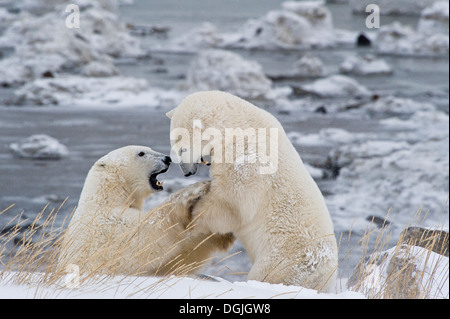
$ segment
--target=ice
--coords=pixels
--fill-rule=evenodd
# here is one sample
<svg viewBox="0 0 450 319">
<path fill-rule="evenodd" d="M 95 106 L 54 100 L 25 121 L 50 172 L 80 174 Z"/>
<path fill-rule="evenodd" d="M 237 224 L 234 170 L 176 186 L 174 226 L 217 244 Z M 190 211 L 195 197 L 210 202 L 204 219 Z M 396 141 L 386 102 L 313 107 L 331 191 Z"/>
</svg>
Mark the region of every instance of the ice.
<svg viewBox="0 0 450 319">
<path fill-rule="evenodd" d="M 326 78 L 317 80 L 315 82 L 301 86 L 301 89 L 309 93 L 317 95 L 321 97 L 366 97 L 371 95 L 371 92 L 365 87 L 361 85 L 355 80 L 349 77 L 341 75 L 333 75 Z"/>
<path fill-rule="evenodd" d="M 212 90 L 219 90 L 226 91 L 247 99 L 270 99 L 273 94 L 272 82 L 266 77 L 260 64 L 256 62 L 243 59 L 242 57 L 235 53 L 222 50 L 207 50 L 200 53 L 192 63 L 188 71 L 186 82 L 186 88 L 191 91 Z"/>
<path fill-rule="evenodd" d="M 421 293 L 415 298 L 434 299 L 448 299 L 449 295 L 449 286 L 448 282 L 449 274 L 449 258 L 421 247 L 404 245 L 400 247 L 395 247 L 384 251 L 378 252 L 371 256 L 363 266 L 364 276 L 363 281 L 348 289 L 360 292 L 365 294 L 368 298 L 385 294 L 391 298 L 407 298 L 411 290 L 415 290 L 411 293 Z M 399 277 L 400 272 L 404 278 Z M 400 281 L 396 285 L 394 281 Z"/>
<path fill-rule="evenodd" d="M 17 156 L 23 158 L 37 159 L 41 160 L 48 159 L 59 159 L 68 155 L 68 151 L 67 147 L 54 138 L 44 134 L 36 134 L 23 139 L 15 143 L 9 145 L 10 150 Z"/>
<path fill-rule="evenodd" d="M 340 66 L 340 71 L 345 74 L 367 75 L 382 74 L 390 74 L 393 72 L 391 67 L 387 63 L 385 60 L 377 58 L 377 57 L 371 54 L 367 54 L 363 56 L 351 56 L 346 59 Z"/>
</svg>

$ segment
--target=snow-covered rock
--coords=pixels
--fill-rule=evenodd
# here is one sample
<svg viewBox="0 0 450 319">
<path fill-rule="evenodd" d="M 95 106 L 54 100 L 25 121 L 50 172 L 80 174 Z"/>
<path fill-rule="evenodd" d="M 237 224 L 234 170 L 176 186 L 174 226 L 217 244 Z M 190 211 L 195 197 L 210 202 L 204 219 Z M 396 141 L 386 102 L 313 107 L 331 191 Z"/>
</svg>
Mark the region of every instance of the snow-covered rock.
<svg viewBox="0 0 450 319">
<path fill-rule="evenodd" d="M 301 86 L 301 89 L 306 92 L 317 95 L 321 97 L 366 97 L 371 95 L 370 90 L 360 84 L 357 83 L 357 81 L 349 77 L 341 75 L 333 75 L 326 78 L 317 80 L 315 82 Z"/>
<path fill-rule="evenodd" d="M 404 299 L 448 299 L 449 295 L 449 258 L 425 248 L 403 244 L 381 252 L 376 252 L 362 259 L 354 271 L 348 282 L 350 290 L 357 291 L 364 294 L 369 298 Z"/>
<path fill-rule="evenodd" d="M 360 109 L 370 114 L 385 115 L 411 115 L 417 112 L 422 111 L 433 111 L 437 109 L 433 104 L 425 102 L 420 102 L 405 98 L 400 98 L 392 96 L 388 96 L 379 99 L 373 102 L 362 105 Z"/>
<path fill-rule="evenodd" d="M 198 52 L 198 50 L 216 48 L 221 47 L 223 40 L 222 36 L 217 29 L 212 23 L 208 22 L 203 22 L 199 27 L 195 28 L 180 36 L 171 41 L 169 45 L 165 45 L 161 49 L 165 50 L 185 52 Z"/>
<path fill-rule="evenodd" d="M 94 278 L 87 283 L 78 285 L 70 273 L 59 282 L 49 286 L 41 284 L 43 274 L 28 275 L 28 283 L 18 284 L 14 282 L 14 278 L 19 276 L 26 277 L 26 274 L 17 274 L 10 272 L 2 275 L 0 285 L 0 298 L 48 298 L 119 299 L 222 299 L 244 299 L 248 298 L 267 299 L 271 298 L 284 299 L 364 299 L 364 294 L 351 291 L 344 291 L 337 294 L 327 294 L 300 287 L 272 284 L 254 281 L 240 282 L 231 282 L 215 277 L 211 280 L 185 277 L 171 277 L 167 278 L 155 277 L 110 277 L 106 276 Z M 177 314 L 181 310 L 177 309 L 172 313 Z M 213 309 L 214 313 L 218 311 Z"/>
<path fill-rule="evenodd" d="M 269 99 L 273 97 L 274 91 L 271 80 L 266 77 L 260 64 L 256 62 L 243 59 L 238 54 L 222 50 L 207 50 L 200 53 L 193 61 L 189 69 L 185 85 L 187 89 L 192 91 L 209 90 L 219 90 L 226 91 L 244 98 L 251 99 Z"/>
<path fill-rule="evenodd" d="M 445 203 L 448 197 L 449 187 L 449 144 L 448 127 L 449 119 L 447 114 L 435 110 L 433 111 L 419 111 L 402 120 L 393 118 L 381 121 L 383 125 L 390 125 L 384 135 L 382 127 L 377 137 L 356 140 L 351 144 L 340 145 L 330 152 L 329 157 L 331 163 L 330 167 L 337 168 L 339 173 L 332 191 L 334 194 L 327 198 L 327 203 L 334 212 L 335 227 L 345 227 L 341 222 L 350 215 L 359 217 L 355 220 L 354 230 L 363 228 L 367 223 L 364 219 L 369 211 L 372 215 L 385 216 L 389 210 L 391 217 L 401 224 L 408 224 L 419 209 L 425 210 L 432 221 L 441 220 L 448 227 L 448 207 Z"/>
<path fill-rule="evenodd" d="M 351 56 L 346 59 L 340 66 L 340 71 L 345 74 L 367 75 L 382 74 L 390 74 L 393 72 L 391 67 L 382 59 L 380 59 L 371 54 L 367 54 L 363 56 Z"/>
<path fill-rule="evenodd" d="M 54 138 L 44 134 L 39 134 L 37 135 L 33 135 L 23 139 L 15 143 L 9 145 L 10 150 L 17 156 L 22 158 L 39 159 L 41 160 L 46 159 L 59 159 L 68 155 L 68 151 L 67 147 Z"/>
<path fill-rule="evenodd" d="M 327 72 L 325 67 L 323 63 L 319 58 L 311 54 L 307 54 L 294 63 L 294 68 L 293 75 L 301 77 L 322 77 L 326 76 Z"/>
<path fill-rule="evenodd" d="M 449 34 L 449 1 L 439 1 L 426 8 L 422 11 L 420 19 L 418 23 L 417 29 L 419 32 L 433 34 Z"/>
<path fill-rule="evenodd" d="M 9 103 L 15 105 L 28 104 L 37 105 L 92 106 L 109 107 L 113 106 L 120 107 L 130 106 L 165 107 L 176 105 L 182 100 L 183 92 L 173 91 L 168 91 L 160 89 L 151 89 L 145 79 L 132 78 L 120 76 L 107 77 L 103 78 L 91 78 L 74 75 L 45 79 L 38 79 L 22 87 L 15 92 L 15 98 Z"/>
</svg>

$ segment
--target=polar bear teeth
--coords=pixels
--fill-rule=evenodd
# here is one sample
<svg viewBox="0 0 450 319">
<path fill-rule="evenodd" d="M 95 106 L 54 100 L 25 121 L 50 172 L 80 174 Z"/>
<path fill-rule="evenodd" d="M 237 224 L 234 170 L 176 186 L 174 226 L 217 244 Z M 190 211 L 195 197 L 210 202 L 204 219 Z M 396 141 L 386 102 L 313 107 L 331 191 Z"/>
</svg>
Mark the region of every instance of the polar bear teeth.
<svg viewBox="0 0 450 319">
<path fill-rule="evenodd" d="M 163 186 L 164 182 L 157 181 L 156 184 L 158 186 Z"/>
</svg>

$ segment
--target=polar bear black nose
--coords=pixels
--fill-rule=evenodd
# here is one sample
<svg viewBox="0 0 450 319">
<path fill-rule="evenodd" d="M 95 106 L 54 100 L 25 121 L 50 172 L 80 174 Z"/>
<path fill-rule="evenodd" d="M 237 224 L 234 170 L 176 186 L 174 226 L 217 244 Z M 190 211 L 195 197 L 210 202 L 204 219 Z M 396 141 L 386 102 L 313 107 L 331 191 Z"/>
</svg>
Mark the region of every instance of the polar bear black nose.
<svg viewBox="0 0 450 319">
<path fill-rule="evenodd" d="M 169 156 L 165 156 L 162 160 L 164 164 L 166 164 L 168 167 L 172 161 L 170 157 Z"/>
</svg>

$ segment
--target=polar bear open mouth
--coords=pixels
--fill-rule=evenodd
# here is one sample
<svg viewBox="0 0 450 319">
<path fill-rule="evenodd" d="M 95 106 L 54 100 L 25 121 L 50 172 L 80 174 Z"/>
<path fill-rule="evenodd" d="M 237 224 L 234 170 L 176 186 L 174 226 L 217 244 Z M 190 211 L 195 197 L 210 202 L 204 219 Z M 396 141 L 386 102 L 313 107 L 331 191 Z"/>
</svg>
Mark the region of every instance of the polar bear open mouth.
<svg viewBox="0 0 450 319">
<path fill-rule="evenodd" d="M 168 168 L 166 168 L 162 170 L 157 172 L 153 172 L 150 176 L 149 181 L 152 188 L 156 190 L 163 190 L 163 182 L 158 181 L 157 178 L 158 175 L 163 173 L 167 172 Z"/>
</svg>

